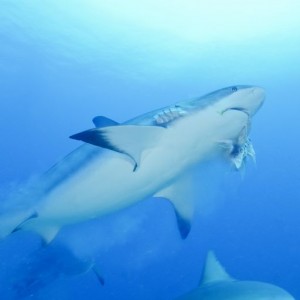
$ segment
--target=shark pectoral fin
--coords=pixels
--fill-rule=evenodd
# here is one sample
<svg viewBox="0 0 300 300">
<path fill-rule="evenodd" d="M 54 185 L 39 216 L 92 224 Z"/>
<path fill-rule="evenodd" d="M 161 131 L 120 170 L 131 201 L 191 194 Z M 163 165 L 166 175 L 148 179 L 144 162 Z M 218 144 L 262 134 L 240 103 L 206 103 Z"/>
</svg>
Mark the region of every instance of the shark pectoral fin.
<svg viewBox="0 0 300 300">
<path fill-rule="evenodd" d="M 172 203 L 175 210 L 177 221 L 178 228 L 182 239 L 185 239 L 188 235 L 190 231 L 191 227 L 191 223 L 193 218 L 195 206 L 193 194 L 190 188 L 190 183 L 185 179 L 181 179 L 154 195 L 154 197 L 162 197 L 168 199 Z"/>
<path fill-rule="evenodd" d="M 40 222 L 38 222 L 39 218 L 37 217 L 35 218 L 31 218 L 24 222 L 22 224 L 18 229 L 36 232 L 37 234 L 41 236 L 45 244 L 49 244 L 55 237 L 61 228 L 58 226 L 54 226 L 51 224 L 47 224 Z"/>
<path fill-rule="evenodd" d="M 98 128 L 91 129 L 71 136 L 70 138 L 83 141 L 100 147 L 105 148 L 121 153 L 128 155 L 134 162 L 134 171 L 139 164 L 141 155 L 143 150 L 155 146 L 163 131 L 166 130 L 165 128 L 156 126 L 146 126 L 124 125 L 118 126 L 113 126 Z"/>
<path fill-rule="evenodd" d="M 115 126 L 119 125 L 119 123 L 113 120 L 103 116 L 97 116 L 92 119 L 94 120 L 92 120 L 96 128 L 106 127 L 111 126 Z"/>
<path fill-rule="evenodd" d="M 35 228 L 34 231 L 36 232 L 40 235 L 46 244 L 49 244 L 56 236 L 60 229 L 59 227 L 49 226 L 41 226 L 43 227 Z"/>
</svg>

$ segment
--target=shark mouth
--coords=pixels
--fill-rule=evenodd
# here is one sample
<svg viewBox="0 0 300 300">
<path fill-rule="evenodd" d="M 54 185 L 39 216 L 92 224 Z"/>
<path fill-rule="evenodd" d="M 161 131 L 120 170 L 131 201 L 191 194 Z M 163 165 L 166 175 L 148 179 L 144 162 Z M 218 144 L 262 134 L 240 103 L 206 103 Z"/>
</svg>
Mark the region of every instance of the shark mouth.
<svg viewBox="0 0 300 300">
<path fill-rule="evenodd" d="M 242 168 L 246 161 L 247 157 L 251 157 L 254 162 L 256 161 L 256 156 L 254 148 L 250 139 L 248 136 L 246 136 L 243 143 L 238 143 L 234 145 L 232 150 L 230 154 L 231 158 L 232 161 L 236 169 L 239 170 Z"/>
<path fill-rule="evenodd" d="M 250 117 L 250 116 L 246 109 L 245 109 L 241 107 L 232 107 L 228 109 L 231 110 L 236 110 L 240 111 L 244 113 L 249 117 Z"/>
<path fill-rule="evenodd" d="M 245 108 L 239 107 L 232 107 L 230 108 L 229 108 L 224 111 L 223 112 L 223 113 L 229 110 L 233 110 L 240 111 L 240 112 L 245 113 L 250 119 L 250 116 L 248 112 Z"/>
</svg>

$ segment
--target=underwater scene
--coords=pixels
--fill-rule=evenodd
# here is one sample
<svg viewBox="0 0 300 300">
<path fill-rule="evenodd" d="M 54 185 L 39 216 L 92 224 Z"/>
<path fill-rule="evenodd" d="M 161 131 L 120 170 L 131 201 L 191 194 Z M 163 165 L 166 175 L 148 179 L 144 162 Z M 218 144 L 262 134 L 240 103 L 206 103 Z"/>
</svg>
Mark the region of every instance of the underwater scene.
<svg viewBox="0 0 300 300">
<path fill-rule="evenodd" d="M 299 140 L 300 80 L 300 1 L 236 0 L 175 0 L 171 1 L 145 0 L 60 0 L 0 0 L 0 127 L 1 131 L 0 166 L 0 299 L 66 300 L 70 299 L 191 300 L 285 300 L 300 299 L 300 144 Z"/>
</svg>

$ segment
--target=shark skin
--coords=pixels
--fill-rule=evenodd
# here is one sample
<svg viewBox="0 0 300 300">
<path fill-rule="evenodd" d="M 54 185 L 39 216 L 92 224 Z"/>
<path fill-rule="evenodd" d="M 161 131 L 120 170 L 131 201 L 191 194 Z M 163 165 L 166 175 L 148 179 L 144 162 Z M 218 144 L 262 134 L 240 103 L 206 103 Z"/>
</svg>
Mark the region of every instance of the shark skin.
<svg viewBox="0 0 300 300">
<path fill-rule="evenodd" d="M 277 286 L 267 283 L 255 281 L 240 281 L 235 279 L 228 275 L 215 256 L 213 252 L 209 252 L 207 256 L 202 279 L 198 288 L 183 296 L 176 299 L 179 300 L 254 300 L 295 300 L 295 298 L 286 291 Z"/>
<path fill-rule="evenodd" d="M 39 233 L 48 244 L 63 226 L 85 221 L 107 215 L 128 207 L 148 197 L 164 197 L 171 201 L 175 210 L 181 235 L 184 239 L 190 230 L 194 209 L 193 197 L 188 196 L 191 185 L 191 169 L 197 164 L 219 157 L 232 161 L 237 169 L 241 168 L 247 156 L 254 156 L 254 151 L 248 136 L 252 118 L 264 102 L 265 92 L 259 87 L 240 85 L 221 89 L 201 97 L 177 103 L 173 105 L 144 114 L 121 124 L 104 117 L 97 117 L 92 120 L 96 127 L 71 136 L 71 138 L 87 143 L 74 151 L 44 174 L 31 196 L 36 199 L 35 204 L 28 210 L 27 217 L 14 226 L 6 224 L 6 235 L 13 231 L 28 230 Z"/>
</svg>

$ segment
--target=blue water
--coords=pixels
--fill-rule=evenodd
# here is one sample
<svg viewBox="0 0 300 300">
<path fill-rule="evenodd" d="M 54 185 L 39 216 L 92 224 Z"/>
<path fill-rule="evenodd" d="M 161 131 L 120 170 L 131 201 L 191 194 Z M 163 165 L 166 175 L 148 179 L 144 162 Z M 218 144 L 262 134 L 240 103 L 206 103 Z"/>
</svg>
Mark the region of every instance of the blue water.
<svg viewBox="0 0 300 300">
<path fill-rule="evenodd" d="M 189 237 L 183 241 L 179 237 L 171 205 L 167 202 L 149 199 L 132 208 L 98 220 L 64 228 L 48 249 L 41 249 L 39 237 L 30 233 L 18 232 L 0 242 L 0 299 L 172 299 L 196 287 L 199 281 L 206 251 L 212 248 L 230 274 L 237 278 L 269 282 L 287 289 L 296 299 L 300 299 L 299 277 L 300 261 L 299 183 L 300 151 L 299 141 L 300 11 L 297 1 L 205 1 L 115 1 L 87 0 L 67 1 L 1 0 L 0 5 L 0 120 L 1 136 L 0 181 L 2 213 L 13 205 L 6 201 L 27 182 L 38 176 L 80 144 L 76 141 L 68 139 L 70 135 L 92 127 L 91 119 L 97 115 L 104 115 L 121 122 L 148 111 L 234 84 L 251 84 L 265 87 L 267 95 L 265 105 L 254 118 L 251 135 L 257 155 L 257 167 L 250 163 L 243 175 L 228 170 L 215 192 L 209 189 L 204 197 L 213 202 L 212 209 L 197 214 Z M 92 272 L 82 273 L 92 258 L 106 281 L 102 287 Z"/>
</svg>

